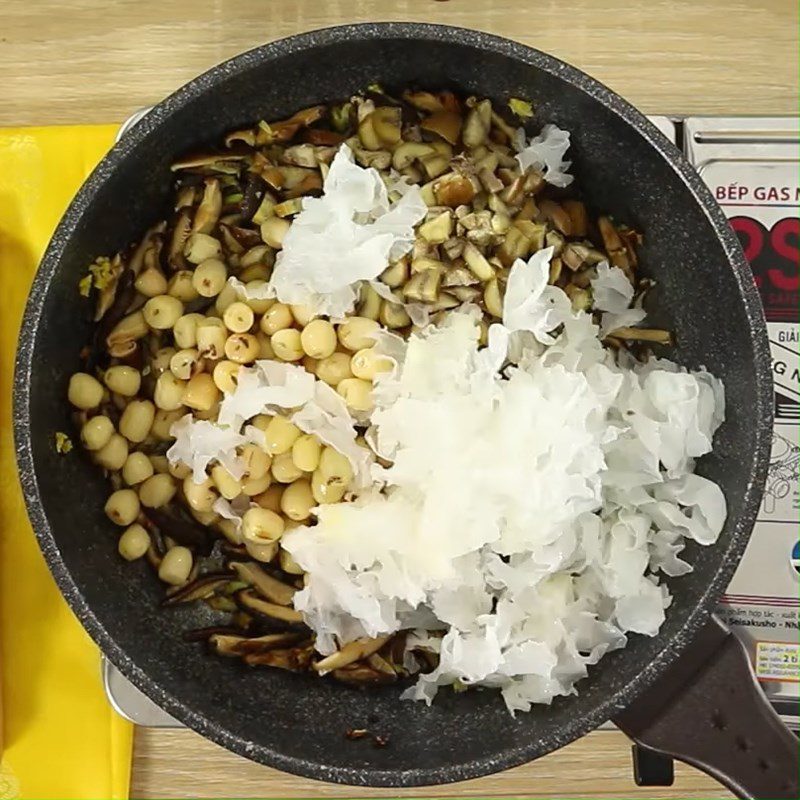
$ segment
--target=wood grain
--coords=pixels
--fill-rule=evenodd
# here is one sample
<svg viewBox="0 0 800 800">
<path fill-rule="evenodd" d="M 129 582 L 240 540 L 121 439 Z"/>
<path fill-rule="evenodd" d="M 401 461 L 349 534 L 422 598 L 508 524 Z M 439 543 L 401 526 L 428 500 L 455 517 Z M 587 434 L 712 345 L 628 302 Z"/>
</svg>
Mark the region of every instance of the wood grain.
<svg viewBox="0 0 800 800">
<path fill-rule="evenodd" d="M 648 113 L 794 113 L 798 104 L 797 3 L 793 0 L 574 0 L 393 0 L 185 0 L 117 0 L 111 3 L 92 0 L 2 0 L 0 6 L 0 125 L 50 124 L 118 121 L 137 107 L 152 104 L 215 63 L 264 42 L 301 31 L 349 21 L 420 20 L 472 27 L 511 37 L 550 52 L 593 74 Z"/>
<path fill-rule="evenodd" d="M 288 775 L 238 757 L 188 731 L 138 729 L 136 734 L 131 798 L 218 798 L 245 797 L 295 798 L 326 797 L 353 798 L 378 797 L 435 797 L 622 798 L 657 800 L 664 798 L 732 798 L 718 783 L 690 767 L 676 763 L 676 780 L 672 787 L 637 788 L 632 779 L 630 743 L 623 734 L 615 731 L 599 731 L 533 763 L 492 776 L 462 783 L 400 791 L 395 789 L 365 789 L 321 783 Z"/>
<path fill-rule="evenodd" d="M 796 114 L 798 105 L 798 7 L 795 0 L 516 0 L 393 0 L 171 0 L 165 3 L 148 0 L 0 0 L 0 126 L 122 121 L 136 108 L 152 104 L 215 63 L 261 43 L 304 30 L 352 21 L 417 20 L 473 27 L 514 38 L 554 54 L 591 73 L 648 113 Z M 334 797 L 397 796 L 397 791 L 366 790 L 326 785 L 286 775 L 234 756 L 189 731 L 137 730 L 131 796 L 140 798 L 239 797 Z M 675 786 L 668 789 L 636 789 L 631 778 L 629 742 L 616 732 L 598 732 L 530 765 L 476 781 L 412 792 L 417 796 L 486 796 L 656 798 L 730 797 L 715 782 L 689 767 L 678 766 Z"/>
</svg>

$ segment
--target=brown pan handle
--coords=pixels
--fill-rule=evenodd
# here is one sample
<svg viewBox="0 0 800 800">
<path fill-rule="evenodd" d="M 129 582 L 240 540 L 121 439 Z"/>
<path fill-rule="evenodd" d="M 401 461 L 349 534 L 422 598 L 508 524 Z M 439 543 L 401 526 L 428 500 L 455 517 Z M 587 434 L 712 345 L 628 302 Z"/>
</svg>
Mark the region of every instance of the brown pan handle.
<svg viewBox="0 0 800 800">
<path fill-rule="evenodd" d="M 661 678 L 613 721 L 638 744 L 690 764 L 716 778 L 739 797 L 762 800 L 796 800 L 800 795 L 798 784 L 798 741 L 773 710 L 757 683 L 745 648 L 726 626 L 713 615 L 695 640 Z"/>
</svg>

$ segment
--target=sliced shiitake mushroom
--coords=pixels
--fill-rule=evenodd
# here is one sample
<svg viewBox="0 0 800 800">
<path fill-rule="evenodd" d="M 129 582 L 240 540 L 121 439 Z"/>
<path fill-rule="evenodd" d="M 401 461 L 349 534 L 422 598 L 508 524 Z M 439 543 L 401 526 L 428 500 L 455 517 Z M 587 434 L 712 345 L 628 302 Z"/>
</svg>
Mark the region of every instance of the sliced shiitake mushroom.
<svg viewBox="0 0 800 800">
<path fill-rule="evenodd" d="M 552 285 L 558 284 L 561 279 L 563 268 L 563 263 L 561 258 L 557 256 L 553 256 L 550 262 L 548 283 Z"/>
<path fill-rule="evenodd" d="M 203 153 L 191 154 L 172 163 L 170 168 L 173 172 L 203 168 L 214 168 L 221 172 L 230 171 L 225 165 L 229 164 L 231 169 L 235 172 L 239 169 L 235 162 L 247 159 L 252 151 L 248 148 L 239 149 L 231 147 L 223 153 Z"/>
<path fill-rule="evenodd" d="M 283 606 L 291 606 L 296 589 L 273 577 L 258 565 L 252 562 L 230 562 L 229 567 L 234 570 L 242 580 L 252 585 L 258 593 L 271 602 Z"/>
<path fill-rule="evenodd" d="M 576 271 L 584 267 L 598 264 L 607 258 L 604 254 L 588 245 L 576 242 L 570 242 L 564 246 L 561 257 L 565 265 L 571 270 Z"/>
<path fill-rule="evenodd" d="M 119 320 L 116 324 L 112 324 L 118 313 L 124 314 L 124 308 L 128 306 L 133 295 L 133 275 L 127 271 L 121 279 L 115 300 L 97 328 L 95 340 L 103 336 L 108 327 L 113 325 L 105 338 L 106 350 L 111 357 L 123 359 L 129 357 L 137 349 L 137 341 L 146 336 L 149 330 L 141 311 L 135 311 Z M 130 276 L 129 286 L 123 286 L 123 281 L 128 282 L 128 276 Z"/>
<path fill-rule="evenodd" d="M 290 141 L 300 129 L 312 125 L 323 117 L 327 109 L 323 104 L 307 108 L 297 112 L 287 119 L 273 123 L 259 122 L 258 128 L 256 132 L 256 143 L 259 146 Z"/>
<path fill-rule="evenodd" d="M 252 128 L 233 131 L 226 135 L 224 141 L 226 147 L 232 147 L 236 142 L 240 142 L 250 147 L 254 147 L 256 143 L 256 131 Z"/>
<path fill-rule="evenodd" d="M 627 254 L 631 270 L 635 269 L 638 263 L 637 252 L 637 248 L 642 244 L 642 238 L 641 234 L 628 226 L 624 225 L 620 225 L 617 229 L 618 234 L 622 240 Z"/>
<path fill-rule="evenodd" d="M 419 159 L 421 165 L 428 179 L 433 179 L 441 175 L 447 171 L 449 167 L 449 159 L 446 155 L 433 151 L 435 152 Z"/>
<path fill-rule="evenodd" d="M 463 174 L 453 172 L 442 176 L 435 181 L 432 187 L 432 191 L 436 204 L 453 208 L 470 203 L 476 195 L 476 188 L 471 180 Z"/>
<path fill-rule="evenodd" d="M 394 682 L 397 678 L 396 674 L 388 674 L 378 670 L 368 664 L 360 663 L 332 671 L 332 676 L 337 680 L 343 683 L 362 686 L 373 685 L 382 685 Z M 382 738 L 375 741 L 383 742 Z M 384 744 L 379 744 L 376 746 L 384 746 Z"/>
<path fill-rule="evenodd" d="M 516 129 L 504 119 L 502 115 L 492 108 L 491 115 L 491 122 L 495 133 L 499 132 L 500 136 L 495 137 L 496 141 L 505 144 L 513 142 L 516 136 Z"/>
<path fill-rule="evenodd" d="M 440 213 L 424 222 L 417 230 L 418 235 L 431 244 L 439 244 L 443 243 L 449 239 L 451 235 L 453 227 L 453 221 L 452 212 L 448 210 Z"/>
<path fill-rule="evenodd" d="M 397 146 L 392 155 L 392 166 L 398 170 L 402 170 L 410 166 L 412 163 L 420 158 L 433 154 L 435 151 L 431 144 L 420 142 L 403 142 Z"/>
<path fill-rule="evenodd" d="M 664 346 L 672 346 L 672 336 L 670 332 L 665 330 L 630 327 L 621 327 L 610 332 L 609 336 L 620 340 L 655 343 Z"/>
<path fill-rule="evenodd" d="M 380 280 L 385 284 L 391 288 L 397 288 L 401 286 L 408 280 L 409 272 L 409 265 L 407 257 L 405 256 L 389 265 L 380 276 Z"/>
<path fill-rule="evenodd" d="M 257 637 L 249 637 L 239 633 L 221 632 L 213 632 L 207 638 L 209 646 L 215 654 L 236 657 L 241 657 L 246 655 L 263 653 L 275 649 L 295 644 L 302 639 L 303 634 L 293 632 L 269 634 Z"/>
<path fill-rule="evenodd" d="M 371 116 L 372 126 L 374 132 L 383 147 L 391 147 L 398 144 L 401 140 L 401 133 L 402 119 L 401 108 L 394 106 L 382 106 L 374 111 Z"/>
<path fill-rule="evenodd" d="M 162 605 L 166 607 L 193 602 L 199 600 L 205 600 L 215 595 L 231 582 L 231 576 L 227 573 L 208 573 L 197 577 L 193 580 L 179 586 L 162 601 Z"/>
<path fill-rule="evenodd" d="M 558 232 L 553 230 L 548 230 L 545 237 L 545 243 L 547 247 L 554 247 L 553 256 L 560 256 L 565 246 L 566 241 L 564 236 Z"/>
<path fill-rule="evenodd" d="M 304 646 L 292 648 L 278 648 L 255 653 L 249 653 L 243 656 L 243 661 L 250 666 L 269 666 L 295 672 L 301 672 L 306 671 L 311 663 L 314 653 L 313 643 Z"/>
<path fill-rule="evenodd" d="M 169 268 L 174 271 L 182 270 L 187 268 L 187 262 L 184 253 L 184 249 L 192 228 L 192 216 L 188 208 L 182 208 L 177 215 L 173 223 L 169 241 L 169 245 L 166 251 L 166 261 Z"/>
<path fill-rule="evenodd" d="M 358 143 L 353 143 L 352 148 L 356 160 L 359 165 L 367 168 L 371 167 L 378 170 L 385 170 L 390 166 L 392 158 L 392 153 L 387 150 L 380 149 L 378 150 L 369 150 L 362 148 Z"/>
<path fill-rule="evenodd" d="M 238 592 L 234 595 L 237 605 L 248 613 L 274 623 L 279 622 L 291 625 L 301 624 L 304 620 L 301 612 L 289 607 L 265 600 L 260 597 L 252 589 L 245 589 Z"/>
<path fill-rule="evenodd" d="M 572 284 L 569 284 L 563 288 L 570 299 L 574 311 L 590 311 L 592 304 L 592 295 L 589 289 L 578 287 Z"/>
<path fill-rule="evenodd" d="M 435 302 L 438 295 L 441 278 L 441 268 L 437 266 L 417 272 L 403 287 L 403 294 L 406 299 L 411 300 L 429 303 Z"/>
<path fill-rule="evenodd" d="M 470 287 L 480 282 L 474 272 L 459 264 L 446 269 L 442 278 L 442 288 L 461 287 Z"/>
<path fill-rule="evenodd" d="M 363 147 L 368 150 L 379 150 L 382 146 L 382 142 L 375 131 L 373 123 L 372 111 L 359 121 L 358 132 L 358 137 Z"/>
<path fill-rule="evenodd" d="M 146 517 L 161 531 L 162 535 L 168 535 L 180 544 L 193 549 L 203 555 L 208 555 L 213 545 L 213 536 L 210 530 L 193 519 L 181 508 L 175 504 L 159 508 L 147 508 Z"/>
<path fill-rule="evenodd" d="M 604 246 L 608 254 L 611 264 L 620 268 L 625 273 L 629 280 L 633 281 L 633 272 L 631 259 L 629 258 L 628 251 L 616 227 L 609 217 L 605 216 L 600 216 L 597 222 L 599 231 L 603 241 Z"/>
<path fill-rule="evenodd" d="M 284 646 L 293 645 L 301 641 L 307 635 L 303 632 L 284 632 L 280 633 L 270 634 L 245 639 L 236 645 L 236 651 L 241 655 L 245 655 L 253 653 L 258 653 Z"/>
<path fill-rule="evenodd" d="M 202 642 L 207 641 L 212 635 L 229 636 L 235 636 L 244 638 L 243 630 L 234 626 L 227 625 L 225 626 L 211 626 L 187 630 L 183 632 L 181 638 L 187 642 Z"/>
<path fill-rule="evenodd" d="M 302 200 L 300 197 L 284 201 L 276 205 L 273 209 L 275 216 L 283 218 L 291 216 L 300 212 L 303 206 Z"/>
<path fill-rule="evenodd" d="M 231 230 L 231 226 L 224 223 L 220 223 L 219 228 L 220 235 L 226 251 L 232 255 L 240 255 L 244 252 L 245 248 L 234 236 Z"/>
<path fill-rule="evenodd" d="M 285 164 L 309 168 L 317 168 L 319 163 L 317 157 L 316 148 L 311 144 L 306 143 L 290 146 L 283 150 L 281 154 L 281 162 Z"/>
<path fill-rule="evenodd" d="M 368 665 L 377 671 L 389 676 L 393 679 L 397 676 L 397 672 L 390 662 L 383 658 L 380 654 L 376 652 L 368 656 L 366 659 Z"/>
<path fill-rule="evenodd" d="M 479 288 L 475 286 L 454 286 L 449 289 L 447 293 L 441 293 L 436 303 L 437 308 L 443 308 L 454 307 L 460 303 L 475 302 L 481 296 L 481 292 Z M 449 306 L 451 296 L 455 302 L 453 306 Z"/>
<path fill-rule="evenodd" d="M 219 180 L 215 178 L 208 178 L 205 182 L 205 186 L 203 196 L 195 214 L 192 225 L 192 232 L 198 233 L 209 234 L 213 231 L 219 219 L 222 208 L 222 194 Z"/>
<path fill-rule="evenodd" d="M 448 292 L 439 292 L 435 299 L 430 305 L 430 312 L 438 312 L 453 309 L 459 306 L 462 302 L 454 293 Z"/>
<path fill-rule="evenodd" d="M 337 148 L 346 138 L 344 134 L 339 132 L 318 128 L 309 128 L 302 131 L 300 137 L 303 142 L 328 148 Z"/>
<path fill-rule="evenodd" d="M 511 267 L 518 258 L 523 258 L 531 251 L 532 243 L 530 239 L 516 226 L 512 226 L 507 232 L 505 237 L 495 253 L 504 267 Z"/>
<path fill-rule="evenodd" d="M 570 282 L 580 288 L 588 288 L 593 280 L 597 277 L 597 271 L 596 267 L 586 267 L 574 273 L 571 277 Z"/>
<path fill-rule="evenodd" d="M 466 242 L 463 252 L 463 258 L 466 265 L 473 274 L 481 281 L 487 281 L 494 277 L 495 271 L 486 258 L 476 246 L 471 242 Z"/>
<path fill-rule="evenodd" d="M 485 142 L 488 136 L 490 130 L 492 118 L 492 107 L 491 103 L 488 99 L 484 99 L 473 104 L 467 115 L 464 126 L 462 137 L 465 147 L 469 148 L 473 148 L 477 147 Z"/>
<path fill-rule="evenodd" d="M 150 228 L 142 239 L 133 250 L 127 262 L 127 266 L 136 277 L 143 268 L 145 265 L 145 256 L 150 251 L 154 237 L 160 236 L 166 229 L 166 224 L 162 221 Z"/>
<path fill-rule="evenodd" d="M 564 208 L 558 203 L 552 200 L 544 199 L 539 202 L 539 208 L 541 212 L 552 225 L 565 236 L 569 236 L 573 235 L 572 220 L 570 216 Z"/>
<path fill-rule="evenodd" d="M 588 232 L 588 215 L 585 204 L 578 200 L 568 199 L 561 202 L 565 212 L 570 216 L 572 236 L 581 237 L 585 237 Z"/>
<path fill-rule="evenodd" d="M 547 229 L 546 225 L 533 222 L 529 220 L 515 220 L 514 225 L 530 242 L 529 248 L 531 252 L 535 252 L 545 247 Z"/>
<path fill-rule="evenodd" d="M 275 165 L 267 164 L 262 167 L 260 171 L 260 175 L 270 188 L 276 191 L 280 191 L 284 186 L 286 182 L 286 176 L 285 172 Z"/>
<path fill-rule="evenodd" d="M 442 243 L 442 250 L 448 260 L 453 261 L 453 262 L 461 258 L 466 243 L 464 239 L 459 237 L 452 237 Z"/>
<path fill-rule="evenodd" d="M 508 185 L 499 192 L 500 197 L 507 205 L 517 205 L 522 201 L 525 190 L 525 175 L 516 175 Z"/>
<path fill-rule="evenodd" d="M 405 90 L 402 94 L 402 99 L 414 108 L 424 112 L 433 113 L 443 111 L 444 107 L 438 96 L 429 92 Z"/>
<path fill-rule="evenodd" d="M 244 180 L 244 185 L 243 198 L 240 207 L 241 216 L 243 221 L 247 222 L 251 220 L 259 208 L 266 192 L 266 182 L 257 174 L 252 172 L 248 172 Z"/>
<path fill-rule="evenodd" d="M 526 198 L 515 217 L 515 221 L 528 220 L 533 220 L 539 216 L 539 212 L 538 207 L 532 197 Z"/>
<path fill-rule="evenodd" d="M 295 186 L 286 190 L 285 196 L 288 200 L 305 196 L 317 196 L 322 193 L 323 181 L 321 174 L 313 174 L 307 176 Z M 281 216 L 278 210 L 279 206 L 275 206 L 274 211 L 276 215 Z"/>
<path fill-rule="evenodd" d="M 389 640 L 390 636 L 381 636 L 374 638 L 360 638 L 346 644 L 338 651 L 316 662 L 313 667 L 321 676 L 331 671 L 345 667 L 376 652 Z"/>
<path fill-rule="evenodd" d="M 433 113 L 421 121 L 420 126 L 424 132 L 435 134 L 450 144 L 455 146 L 459 141 L 462 123 L 462 118 L 460 114 L 452 111 L 442 110 Z"/>
</svg>

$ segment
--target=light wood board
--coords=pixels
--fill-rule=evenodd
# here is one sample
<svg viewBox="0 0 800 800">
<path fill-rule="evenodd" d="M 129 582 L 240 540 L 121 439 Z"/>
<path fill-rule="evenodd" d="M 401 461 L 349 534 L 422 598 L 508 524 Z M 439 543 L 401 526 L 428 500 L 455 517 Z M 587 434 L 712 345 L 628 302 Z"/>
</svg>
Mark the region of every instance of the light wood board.
<svg viewBox="0 0 800 800">
<path fill-rule="evenodd" d="M 1 0 L 0 13 L 0 126 L 82 123 L 121 121 L 138 107 L 150 105 L 217 62 L 263 42 L 305 30 L 353 21 L 417 20 L 473 27 L 510 37 L 552 53 L 591 73 L 648 113 L 757 114 L 792 114 L 798 107 L 798 6 L 795 0 L 429 0 L 174 0 L 155 2 L 148 0 Z M 137 798 L 383 796 L 398 792 L 330 786 L 289 776 L 233 756 L 189 731 L 137 730 L 131 795 Z M 597 732 L 533 764 L 469 783 L 415 791 L 414 795 L 648 798 L 730 797 L 715 782 L 688 767 L 678 766 L 676 784 L 668 789 L 637 789 L 632 783 L 629 744 L 620 733 Z"/>
<path fill-rule="evenodd" d="M 351 798 L 378 797 L 465 797 L 596 798 L 706 798 L 732 798 L 718 783 L 690 767 L 676 763 L 676 781 L 672 787 L 637 788 L 633 781 L 629 739 L 617 731 L 597 731 L 570 745 L 533 763 L 492 776 L 456 784 L 399 791 L 395 789 L 365 789 L 321 783 L 292 776 L 242 759 L 203 739 L 193 732 L 138 729 L 136 737 L 131 798 L 221 798 L 238 797 L 301 798 L 328 797 Z"/>
<path fill-rule="evenodd" d="M 1 0 L 0 5 L 0 126 L 118 121 L 126 117 L 133 109 L 154 103 L 191 78 L 221 60 L 262 43 L 297 32 L 352 21 L 401 20 L 429 21 L 477 28 L 514 38 L 563 58 L 600 79 L 648 113 L 790 113 L 798 109 L 797 0 L 445 0 L 171 0 L 162 3 L 151 0 Z"/>
</svg>

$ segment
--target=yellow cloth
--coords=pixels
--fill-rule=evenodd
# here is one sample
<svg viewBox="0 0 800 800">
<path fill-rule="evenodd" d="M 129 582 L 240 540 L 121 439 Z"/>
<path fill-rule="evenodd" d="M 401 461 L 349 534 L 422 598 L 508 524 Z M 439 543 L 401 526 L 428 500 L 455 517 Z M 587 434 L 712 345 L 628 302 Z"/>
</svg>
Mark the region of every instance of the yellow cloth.
<svg viewBox="0 0 800 800">
<path fill-rule="evenodd" d="M 11 392 L 16 341 L 27 293 L 38 263 L 55 226 L 75 192 L 112 143 L 116 126 L 0 129 L 0 646 L 0 668 L 5 750 L 0 768 L 0 798 L 128 798 L 133 728 L 112 710 L 102 690 L 99 652 L 64 602 L 43 560 L 29 524 L 17 479 L 12 435 Z"/>
</svg>

